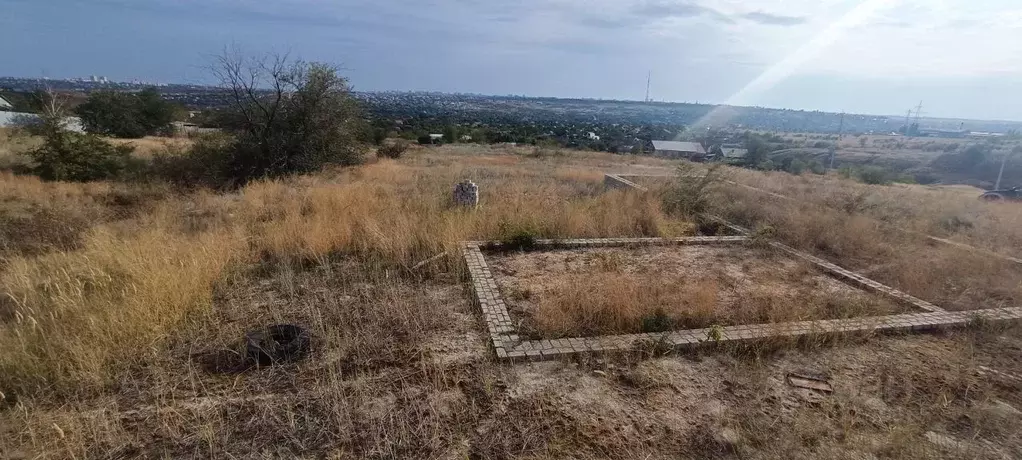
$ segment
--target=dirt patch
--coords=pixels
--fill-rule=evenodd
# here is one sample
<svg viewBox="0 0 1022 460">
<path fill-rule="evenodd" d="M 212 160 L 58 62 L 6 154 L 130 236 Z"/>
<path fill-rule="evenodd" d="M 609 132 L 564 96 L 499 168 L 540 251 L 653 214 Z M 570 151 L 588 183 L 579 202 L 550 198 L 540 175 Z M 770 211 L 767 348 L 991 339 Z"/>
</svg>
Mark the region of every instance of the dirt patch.
<svg viewBox="0 0 1022 460">
<path fill-rule="evenodd" d="M 769 249 L 742 247 L 688 246 L 682 247 L 608 248 L 509 253 L 488 256 L 503 296 L 511 312 L 520 323 L 520 331 L 535 338 L 542 338 L 647 332 L 713 326 L 859 317 L 900 313 L 910 310 L 883 297 L 851 287 L 823 273 L 810 264 L 796 260 Z"/>
</svg>

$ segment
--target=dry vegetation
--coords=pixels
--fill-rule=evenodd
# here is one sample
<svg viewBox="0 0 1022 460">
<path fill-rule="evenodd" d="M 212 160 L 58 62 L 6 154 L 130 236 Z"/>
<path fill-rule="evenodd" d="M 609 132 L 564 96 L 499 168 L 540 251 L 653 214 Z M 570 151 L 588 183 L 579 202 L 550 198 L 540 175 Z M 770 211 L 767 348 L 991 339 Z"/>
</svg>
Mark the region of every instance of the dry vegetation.
<svg viewBox="0 0 1022 460">
<path fill-rule="evenodd" d="M 490 256 L 491 265 L 513 312 L 522 316 L 523 329 L 538 338 L 556 338 L 700 328 L 716 325 L 731 325 L 858 317 L 899 313 L 905 310 L 880 297 L 857 290 L 823 274 L 807 263 L 794 260 L 767 248 L 687 246 L 661 248 L 565 250 Z"/>
<path fill-rule="evenodd" d="M 242 457 L 429 458 L 1014 458 L 1022 456 L 1020 417 L 1022 378 L 1020 331 L 983 329 L 942 335 L 859 339 L 833 347 L 816 344 L 774 352 L 747 350 L 635 361 L 628 357 L 516 367 L 493 364 L 466 284 L 456 242 L 468 239 L 500 239 L 523 231 L 542 237 L 646 236 L 692 234 L 692 221 L 665 215 L 655 194 L 603 190 L 601 171 L 670 173 L 675 165 L 665 161 L 608 155 L 473 147 L 411 150 L 402 158 L 284 180 L 256 182 L 230 195 L 111 183 L 63 184 L 9 175 L 0 176 L 0 229 L 4 240 L 0 276 L 0 458 Z M 774 225 L 783 238 L 953 308 L 1016 304 L 1015 268 L 975 260 L 950 247 L 930 246 L 870 224 L 876 211 L 856 208 L 848 212 L 817 201 L 795 209 L 732 191 L 716 210 L 749 225 Z M 265 368 L 244 367 L 237 353 L 245 330 L 280 322 L 304 324 L 313 332 L 313 354 L 299 364 Z M 831 396 L 785 386 L 784 373 L 807 368 L 828 374 L 837 389 Z M 451 185 L 465 177 L 481 184 L 481 207 L 473 213 L 447 206 Z M 781 193 L 825 196 L 794 176 L 765 176 Z M 1006 226 L 976 224 L 976 238 L 1015 238 Z M 415 270 L 410 267 L 444 250 L 450 254 Z M 867 186 L 861 190 L 882 196 L 893 189 Z M 931 432 L 962 443 L 933 443 Z M 772 315 L 798 315 L 777 307 Z"/>
<path fill-rule="evenodd" d="M 922 233 L 945 237 L 1008 255 L 1017 255 L 1022 244 L 1022 230 L 1010 222 L 1022 218 L 1022 208 L 1008 204 L 983 203 L 957 190 L 914 186 L 870 186 L 832 177 L 793 176 L 785 173 L 756 173 L 737 169 L 730 171 L 732 180 L 787 196 L 794 200 L 778 199 L 740 186 L 722 186 L 717 188 L 715 211 L 735 221 L 753 228 L 769 228 L 787 243 L 818 254 L 894 287 L 952 310 L 963 310 L 1015 306 L 1022 297 L 1022 268 L 1015 263 L 981 252 L 967 251 L 928 240 Z"/>
</svg>

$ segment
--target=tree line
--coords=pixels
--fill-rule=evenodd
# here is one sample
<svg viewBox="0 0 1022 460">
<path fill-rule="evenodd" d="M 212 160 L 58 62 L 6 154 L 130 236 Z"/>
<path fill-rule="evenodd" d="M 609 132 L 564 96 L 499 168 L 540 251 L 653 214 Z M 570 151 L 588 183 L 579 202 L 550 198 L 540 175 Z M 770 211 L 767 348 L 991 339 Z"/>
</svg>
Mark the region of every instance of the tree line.
<svg viewBox="0 0 1022 460">
<path fill-rule="evenodd" d="M 171 122 L 180 116 L 181 107 L 163 100 L 154 88 L 135 93 L 101 91 L 90 94 L 87 100 L 72 109 L 69 101 L 51 92 L 40 98 L 40 120 L 27 128 L 44 138 L 42 145 L 28 152 L 33 162 L 28 171 L 48 180 L 83 181 L 119 178 L 153 179 L 157 177 L 186 186 L 237 187 L 255 179 L 311 172 L 327 164 L 351 165 L 361 162 L 365 152 L 365 123 L 347 81 L 336 68 L 327 64 L 290 59 L 286 56 L 250 57 L 237 52 L 225 52 L 211 68 L 213 76 L 218 79 L 229 102 L 220 112 L 220 132 L 198 137 L 188 150 L 157 155 L 149 162 L 133 158 L 131 144 L 115 146 L 101 136 L 128 138 L 171 134 Z M 77 132 L 69 127 L 70 115 L 77 115 L 85 132 Z"/>
</svg>

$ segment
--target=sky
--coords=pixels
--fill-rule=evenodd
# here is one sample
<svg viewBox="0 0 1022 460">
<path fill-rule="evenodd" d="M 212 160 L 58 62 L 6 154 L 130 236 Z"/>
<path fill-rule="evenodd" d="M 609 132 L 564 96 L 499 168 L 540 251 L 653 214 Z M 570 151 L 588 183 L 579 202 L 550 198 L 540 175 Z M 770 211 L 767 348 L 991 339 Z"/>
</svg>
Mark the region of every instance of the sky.
<svg viewBox="0 0 1022 460">
<path fill-rule="evenodd" d="M 471 93 L 643 100 L 648 72 L 652 72 L 651 97 L 656 100 L 732 104 L 889 115 L 899 115 L 923 101 L 923 116 L 1022 121 L 1022 0 L 1005 0 L 327 0 L 0 0 L 0 75 L 61 78 L 101 75 L 119 81 L 134 80 L 186 83 L 213 83 L 208 66 L 227 47 L 236 47 L 249 54 L 281 53 L 339 65 L 357 90 L 421 90 Z"/>
</svg>

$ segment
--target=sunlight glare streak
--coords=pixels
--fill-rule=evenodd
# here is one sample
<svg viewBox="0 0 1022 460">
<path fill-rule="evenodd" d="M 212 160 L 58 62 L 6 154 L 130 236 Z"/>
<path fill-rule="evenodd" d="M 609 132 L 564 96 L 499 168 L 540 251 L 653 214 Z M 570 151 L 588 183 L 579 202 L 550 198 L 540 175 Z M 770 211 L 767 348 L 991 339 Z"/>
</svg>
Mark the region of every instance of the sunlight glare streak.
<svg viewBox="0 0 1022 460">
<path fill-rule="evenodd" d="M 734 115 L 734 110 L 727 110 L 728 106 L 741 105 L 752 105 L 753 97 L 770 89 L 790 76 L 806 62 L 814 58 L 854 28 L 863 24 L 880 9 L 892 6 L 901 0 L 863 0 L 844 15 L 806 43 L 770 67 L 726 100 L 723 104 L 719 105 L 691 125 L 690 130 L 699 129 L 713 125 L 720 126 L 726 123 Z"/>
</svg>

